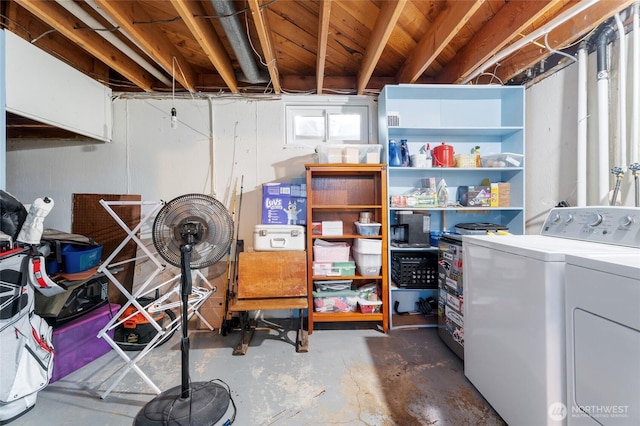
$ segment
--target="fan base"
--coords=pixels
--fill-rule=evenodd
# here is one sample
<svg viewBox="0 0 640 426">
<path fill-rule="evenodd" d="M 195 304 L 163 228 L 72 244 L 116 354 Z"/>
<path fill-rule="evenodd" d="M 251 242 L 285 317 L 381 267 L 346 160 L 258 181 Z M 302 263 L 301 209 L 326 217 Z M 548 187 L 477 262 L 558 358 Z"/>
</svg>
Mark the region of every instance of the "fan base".
<svg viewBox="0 0 640 426">
<path fill-rule="evenodd" d="M 181 398 L 182 386 L 177 386 L 161 393 L 143 407 L 137 415 L 133 424 L 137 426 L 168 425 L 187 425 L 210 426 L 215 425 L 224 415 L 227 411 L 230 403 L 230 395 L 226 388 L 216 383 L 210 382 L 197 382 L 190 385 L 190 396 L 186 398 Z"/>
</svg>

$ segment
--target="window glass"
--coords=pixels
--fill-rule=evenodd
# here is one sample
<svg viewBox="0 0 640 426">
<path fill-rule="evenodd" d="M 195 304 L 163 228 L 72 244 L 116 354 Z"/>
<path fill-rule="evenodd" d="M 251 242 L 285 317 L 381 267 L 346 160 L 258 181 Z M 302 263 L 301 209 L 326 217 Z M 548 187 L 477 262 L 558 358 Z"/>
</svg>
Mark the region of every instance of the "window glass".
<svg viewBox="0 0 640 426">
<path fill-rule="evenodd" d="M 291 145 L 298 145 L 315 147 L 321 144 L 340 144 L 344 143 L 355 144 L 369 144 L 369 106 L 352 106 L 286 105 L 286 144 Z"/>
<path fill-rule="evenodd" d="M 361 116 L 358 114 L 329 114 L 329 138 L 336 140 L 361 140 Z"/>
</svg>

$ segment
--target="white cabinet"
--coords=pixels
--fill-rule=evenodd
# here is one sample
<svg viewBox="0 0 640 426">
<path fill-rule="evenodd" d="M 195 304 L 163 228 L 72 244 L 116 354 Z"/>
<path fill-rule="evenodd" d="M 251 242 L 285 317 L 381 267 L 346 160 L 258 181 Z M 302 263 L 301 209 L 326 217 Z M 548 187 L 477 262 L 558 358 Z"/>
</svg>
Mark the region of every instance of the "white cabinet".
<svg viewBox="0 0 640 426">
<path fill-rule="evenodd" d="M 507 161 L 493 163 L 494 167 L 389 167 L 388 171 L 389 245 L 389 272 L 393 271 L 393 254 L 404 251 L 414 254 L 427 253 L 438 256 L 435 246 L 402 248 L 392 245 L 394 225 L 398 225 L 398 214 L 411 211 L 428 215 L 431 232 L 455 232 L 455 225 L 461 223 L 488 223 L 506 225 L 513 234 L 524 234 L 525 179 L 524 166 L 526 160 L 523 156 L 525 139 L 524 118 L 524 88 L 519 86 L 423 85 L 395 85 L 385 87 L 379 97 L 379 138 L 384 147 L 383 162 L 388 160 L 389 139 L 406 140 L 410 155 L 428 147 L 432 149 L 443 143 L 451 146 L 463 165 L 476 164 L 465 160 L 475 151 L 486 160 L 490 155 L 510 153 L 517 160 L 514 164 Z M 438 299 L 437 289 L 401 288 L 389 276 L 390 290 L 391 328 L 420 325 L 435 326 L 438 319 L 406 313 L 420 310 L 416 303 L 429 297 Z M 509 183 L 509 203 L 500 207 L 464 206 L 457 202 L 465 187 L 488 183 Z M 409 206 L 401 207 L 408 194 L 414 194 L 431 181 L 437 185 L 443 178 L 447 185 L 447 205 L 429 204 L 428 198 L 418 198 L 418 204 L 414 197 L 409 197 Z M 396 314 L 396 308 L 405 315 Z"/>
</svg>

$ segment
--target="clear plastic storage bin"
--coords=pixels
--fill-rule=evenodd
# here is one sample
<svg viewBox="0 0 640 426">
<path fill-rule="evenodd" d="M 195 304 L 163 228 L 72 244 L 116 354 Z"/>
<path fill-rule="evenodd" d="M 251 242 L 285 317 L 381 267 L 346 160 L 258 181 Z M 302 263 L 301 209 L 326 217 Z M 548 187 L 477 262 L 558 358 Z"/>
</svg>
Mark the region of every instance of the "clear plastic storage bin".
<svg viewBox="0 0 640 426">
<path fill-rule="evenodd" d="M 379 223 L 369 223 L 365 224 L 358 221 L 354 222 L 357 230 L 358 235 L 369 236 L 374 236 L 380 234 L 381 224 Z"/>
<path fill-rule="evenodd" d="M 379 164 L 382 149 L 382 145 L 378 144 L 325 144 L 316 146 L 316 152 L 318 155 L 318 164 L 335 163 L 348 163 L 371 164 Z"/>
</svg>

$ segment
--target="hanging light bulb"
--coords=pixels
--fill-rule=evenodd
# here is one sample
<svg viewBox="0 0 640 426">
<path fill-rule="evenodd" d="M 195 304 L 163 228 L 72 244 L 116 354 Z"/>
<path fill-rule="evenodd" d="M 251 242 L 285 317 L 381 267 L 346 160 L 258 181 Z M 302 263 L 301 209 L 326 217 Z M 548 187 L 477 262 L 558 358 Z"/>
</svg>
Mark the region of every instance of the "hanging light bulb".
<svg viewBox="0 0 640 426">
<path fill-rule="evenodd" d="M 171 110 L 171 127 L 172 129 L 176 129 L 178 126 L 177 116 L 177 112 L 175 107 L 174 106 Z"/>
</svg>

